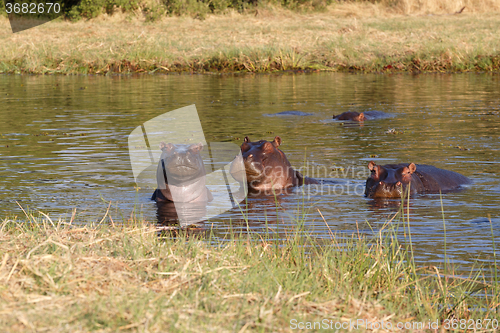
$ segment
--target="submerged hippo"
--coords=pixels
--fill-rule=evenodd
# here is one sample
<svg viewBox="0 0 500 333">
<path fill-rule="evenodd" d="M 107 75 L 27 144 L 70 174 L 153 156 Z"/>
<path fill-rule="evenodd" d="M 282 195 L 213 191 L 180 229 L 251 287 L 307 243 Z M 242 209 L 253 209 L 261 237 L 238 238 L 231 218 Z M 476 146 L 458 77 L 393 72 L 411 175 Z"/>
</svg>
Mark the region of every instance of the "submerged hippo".
<svg viewBox="0 0 500 333">
<path fill-rule="evenodd" d="M 362 122 L 363 121 L 366 119 L 364 113 L 360 113 L 352 111 L 348 112 L 345 112 L 341 114 L 336 116 L 334 114 L 333 119 L 336 120 L 346 120 Z"/>
<path fill-rule="evenodd" d="M 251 143 L 249 138 L 245 137 L 244 142 L 241 146 L 242 157 L 245 171 L 237 168 L 242 163 L 232 163 L 230 172 L 236 180 L 242 182 L 244 178 L 242 174 L 245 174 L 249 192 L 254 192 L 270 194 L 274 191 L 280 191 L 294 186 L 298 186 L 310 184 L 319 184 L 317 180 L 303 176 L 300 172 L 294 170 L 283 152 L 278 148 L 281 144 L 281 138 L 277 135 L 272 142 L 262 140 Z"/>
<path fill-rule="evenodd" d="M 202 157 L 199 152 L 204 148 L 201 143 L 189 145 L 183 144 L 166 144 L 162 141 L 160 148 L 162 152 L 157 169 L 157 183 L 158 187 L 153 194 L 151 199 L 160 202 L 171 201 L 177 203 L 187 203 L 208 202 L 213 199 L 212 195 L 205 184 L 205 179 L 206 173 Z"/>
<path fill-rule="evenodd" d="M 300 111 L 284 111 L 282 112 L 271 114 L 264 114 L 264 116 L 270 116 L 268 117 L 277 116 L 310 116 L 314 114 Z"/>
<path fill-rule="evenodd" d="M 392 164 L 381 166 L 371 162 L 367 165 L 371 172 L 371 176 L 366 180 L 365 196 L 372 198 L 401 198 L 409 184 L 411 195 L 419 193 L 436 193 L 456 190 L 462 185 L 471 183 L 470 179 L 456 172 L 440 169 L 436 167 L 428 165 L 417 165 L 413 163 L 407 164 Z"/>
</svg>

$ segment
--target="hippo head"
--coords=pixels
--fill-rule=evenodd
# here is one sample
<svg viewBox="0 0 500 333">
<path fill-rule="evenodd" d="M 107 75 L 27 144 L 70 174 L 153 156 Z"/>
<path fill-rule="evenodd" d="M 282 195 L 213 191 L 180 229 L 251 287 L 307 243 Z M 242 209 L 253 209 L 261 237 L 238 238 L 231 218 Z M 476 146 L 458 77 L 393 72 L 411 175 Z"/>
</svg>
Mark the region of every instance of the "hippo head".
<svg viewBox="0 0 500 333">
<path fill-rule="evenodd" d="M 340 120 L 346 120 L 351 121 L 364 122 L 364 121 L 366 118 L 364 113 L 360 113 L 353 111 L 348 111 L 350 112 L 345 112 L 339 115 L 335 115 L 334 114 L 333 119 Z"/>
<path fill-rule="evenodd" d="M 278 149 L 282 142 L 280 137 L 276 136 L 272 142 L 262 140 L 255 142 L 250 142 L 249 138 L 245 137 L 244 142 L 241 147 L 241 150 L 246 173 L 247 183 L 250 184 L 250 188 L 264 188 L 281 186 L 285 185 L 289 181 L 291 170 L 291 166 L 283 152 Z"/>
<path fill-rule="evenodd" d="M 162 153 L 160 157 L 160 167 L 158 168 L 160 173 L 158 176 L 167 178 L 169 184 L 175 184 L 179 185 L 186 184 L 205 175 L 205 169 L 202 157 L 200 153 L 204 147 L 201 143 L 189 145 L 183 144 L 174 144 L 161 142 L 160 147 Z"/>
<path fill-rule="evenodd" d="M 373 162 L 371 162 L 367 165 L 371 172 L 371 176 L 366 180 L 365 196 L 372 198 L 401 198 L 402 194 L 404 194 L 407 187 L 412 181 L 412 178 L 416 170 L 416 166 L 413 162 L 406 166 L 404 165 L 391 165 L 381 166 L 377 165 Z M 416 191 L 415 187 L 409 186 L 413 195 Z"/>
<path fill-rule="evenodd" d="M 365 116 L 364 113 L 360 113 L 359 115 L 354 117 L 353 120 L 356 121 L 363 122 L 365 120 Z"/>
</svg>

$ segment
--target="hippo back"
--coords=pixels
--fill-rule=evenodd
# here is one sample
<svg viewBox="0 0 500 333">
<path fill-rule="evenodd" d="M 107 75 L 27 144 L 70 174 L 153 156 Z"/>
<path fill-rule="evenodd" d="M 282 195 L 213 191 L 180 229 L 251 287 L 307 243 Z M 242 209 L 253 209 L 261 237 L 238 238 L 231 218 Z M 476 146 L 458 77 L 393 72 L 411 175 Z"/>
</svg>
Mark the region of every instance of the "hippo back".
<svg viewBox="0 0 500 333">
<path fill-rule="evenodd" d="M 462 185 L 471 183 L 471 180 L 465 176 L 453 171 L 441 169 L 434 166 L 428 165 L 421 165 L 419 164 L 415 173 L 420 179 L 424 187 L 424 191 L 429 193 L 442 191 L 443 192 L 450 191 L 456 189 Z"/>
</svg>

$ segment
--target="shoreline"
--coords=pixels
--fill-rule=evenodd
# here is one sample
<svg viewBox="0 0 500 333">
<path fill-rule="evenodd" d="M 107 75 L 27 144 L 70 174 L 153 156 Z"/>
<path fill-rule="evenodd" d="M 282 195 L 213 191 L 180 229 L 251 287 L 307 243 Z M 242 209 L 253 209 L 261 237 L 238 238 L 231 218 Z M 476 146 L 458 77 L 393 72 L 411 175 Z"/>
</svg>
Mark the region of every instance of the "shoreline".
<svg viewBox="0 0 500 333">
<path fill-rule="evenodd" d="M 143 72 L 124 72 L 90 73 L 87 74 L 83 73 L 12 73 L 0 72 L 0 77 L 12 75 L 21 76 L 59 76 L 102 77 L 118 76 L 129 77 L 138 77 L 146 75 L 164 75 L 168 76 L 179 75 L 191 75 L 214 76 L 235 76 L 258 75 L 298 75 L 300 74 L 309 75 L 325 73 L 335 74 L 364 75 L 450 75 L 470 74 L 493 75 L 500 75 L 500 70 L 490 71 L 444 71 L 440 72 L 436 71 L 418 71 L 414 72 L 404 71 L 359 71 L 347 70 L 343 71 L 325 70 L 291 70 L 281 71 L 277 70 L 272 72 L 197 72 L 180 71 L 158 72 L 153 73 Z"/>
</svg>

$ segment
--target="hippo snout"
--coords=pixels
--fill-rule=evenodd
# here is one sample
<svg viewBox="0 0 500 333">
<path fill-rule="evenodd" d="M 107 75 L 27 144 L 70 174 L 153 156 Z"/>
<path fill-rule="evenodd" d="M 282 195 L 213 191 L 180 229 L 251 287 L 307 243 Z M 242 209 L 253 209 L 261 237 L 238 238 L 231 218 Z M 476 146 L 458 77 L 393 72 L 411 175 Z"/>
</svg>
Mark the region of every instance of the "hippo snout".
<svg viewBox="0 0 500 333">
<path fill-rule="evenodd" d="M 367 185 L 365 192 L 365 196 L 372 198 L 386 197 L 387 198 L 399 198 L 401 195 L 402 191 L 401 191 L 403 187 L 401 181 L 391 182 L 380 181 L 371 186 Z"/>
</svg>

